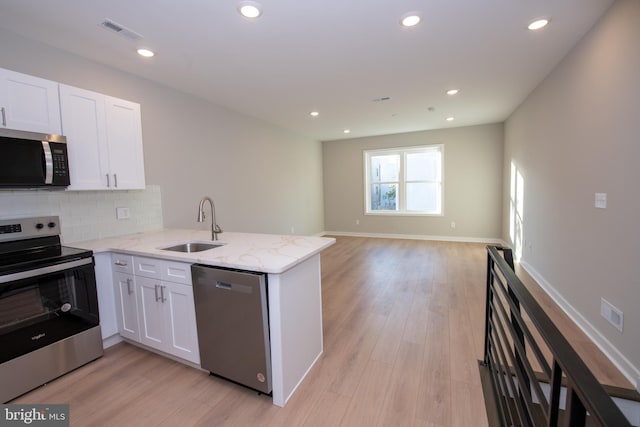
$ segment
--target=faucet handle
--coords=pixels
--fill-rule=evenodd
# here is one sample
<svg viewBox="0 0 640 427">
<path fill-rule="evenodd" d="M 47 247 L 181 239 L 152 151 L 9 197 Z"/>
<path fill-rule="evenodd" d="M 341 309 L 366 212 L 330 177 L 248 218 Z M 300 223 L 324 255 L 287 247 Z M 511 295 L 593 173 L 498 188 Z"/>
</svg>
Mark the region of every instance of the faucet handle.
<svg viewBox="0 0 640 427">
<path fill-rule="evenodd" d="M 223 233 L 223 231 L 219 226 L 218 224 L 214 224 L 214 232 L 217 233 Z"/>
</svg>

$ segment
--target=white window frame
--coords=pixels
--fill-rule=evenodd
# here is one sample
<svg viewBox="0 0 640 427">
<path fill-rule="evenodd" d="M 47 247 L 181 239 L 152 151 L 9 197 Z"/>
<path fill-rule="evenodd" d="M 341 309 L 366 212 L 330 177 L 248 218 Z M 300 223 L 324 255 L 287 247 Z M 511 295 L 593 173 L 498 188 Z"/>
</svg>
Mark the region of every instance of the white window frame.
<svg viewBox="0 0 640 427">
<path fill-rule="evenodd" d="M 395 216 L 444 216 L 444 144 L 431 144 L 431 145 L 365 150 L 363 151 L 364 173 L 364 190 L 365 198 L 364 215 L 370 215 Z M 440 153 L 440 171 L 441 175 L 439 181 L 423 181 L 439 183 L 439 199 L 437 202 L 439 210 L 433 211 L 408 211 L 406 208 L 406 185 L 407 183 L 405 166 L 407 154 L 419 153 L 427 151 L 436 151 Z M 398 210 L 371 210 L 371 196 L 370 192 L 371 186 L 371 156 L 392 155 L 400 155 L 400 168 L 399 172 L 397 196 L 398 204 Z"/>
</svg>

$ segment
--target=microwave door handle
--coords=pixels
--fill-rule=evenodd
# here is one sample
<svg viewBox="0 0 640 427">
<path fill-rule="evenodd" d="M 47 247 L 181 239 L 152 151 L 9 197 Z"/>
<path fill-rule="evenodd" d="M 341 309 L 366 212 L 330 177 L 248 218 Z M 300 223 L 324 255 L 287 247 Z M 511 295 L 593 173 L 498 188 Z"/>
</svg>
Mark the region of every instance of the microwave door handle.
<svg viewBox="0 0 640 427">
<path fill-rule="evenodd" d="M 48 141 L 42 141 L 43 153 L 44 153 L 45 179 L 45 184 L 53 184 L 53 159 L 51 149 Z"/>
</svg>

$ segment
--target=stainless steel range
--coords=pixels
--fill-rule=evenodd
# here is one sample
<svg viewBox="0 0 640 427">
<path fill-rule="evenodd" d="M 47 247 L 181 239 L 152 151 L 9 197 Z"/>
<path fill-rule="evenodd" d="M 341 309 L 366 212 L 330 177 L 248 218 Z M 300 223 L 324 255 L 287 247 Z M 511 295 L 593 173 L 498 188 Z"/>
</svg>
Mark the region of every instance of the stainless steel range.
<svg viewBox="0 0 640 427">
<path fill-rule="evenodd" d="M 100 330 L 93 252 L 62 246 L 60 242 L 60 224 L 56 216 L 10 220 L 0 220 L 0 402 L 6 402 L 103 355 L 102 339 Z"/>
</svg>

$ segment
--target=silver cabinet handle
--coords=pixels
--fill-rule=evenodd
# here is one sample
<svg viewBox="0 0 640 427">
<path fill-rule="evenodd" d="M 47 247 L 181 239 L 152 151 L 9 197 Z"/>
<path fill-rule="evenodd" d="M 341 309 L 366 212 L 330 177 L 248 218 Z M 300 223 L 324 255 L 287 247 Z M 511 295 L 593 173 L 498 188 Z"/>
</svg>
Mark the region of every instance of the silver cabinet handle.
<svg viewBox="0 0 640 427">
<path fill-rule="evenodd" d="M 107 187 L 110 187 L 110 181 L 109 174 L 106 174 L 107 182 Z"/>
<path fill-rule="evenodd" d="M 117 188 L 118 188 L 117 174 L 114 173 L 114 187 Z"/>
<path fill-rule="evenodd" d="M 127 283 L 127 289 L 128 295 L 131 295 L 133 292 L 131 288 L 131 279 L 129 278 L 128 277 L 126 281 Z"/>
<path fill-rule="evenodd" d="M 5 127 L 7 126 L 6 118 L 6 114 L 5 107 L 1 107 L 2 122 L 2 126 Z"/>
<path fill-rule="evenodd" d="M 160 286 L 161 296 L 161 301 L 163 304 L 166 300 L 164 296 L 164 290 L 165 286 Z"/>
<path fill-rule="evenodd" d="M 155 300 L 157 303 L 159 299 L 158 294 L 158 285 L 154 285 Z"/>
<path fill-rule="evenodd" d="M 126 266 L 129 265 L 125 262 L 123 262 L 119 260 L 117 260 L 114 264 L 117 266 Z"/>
</svg>

